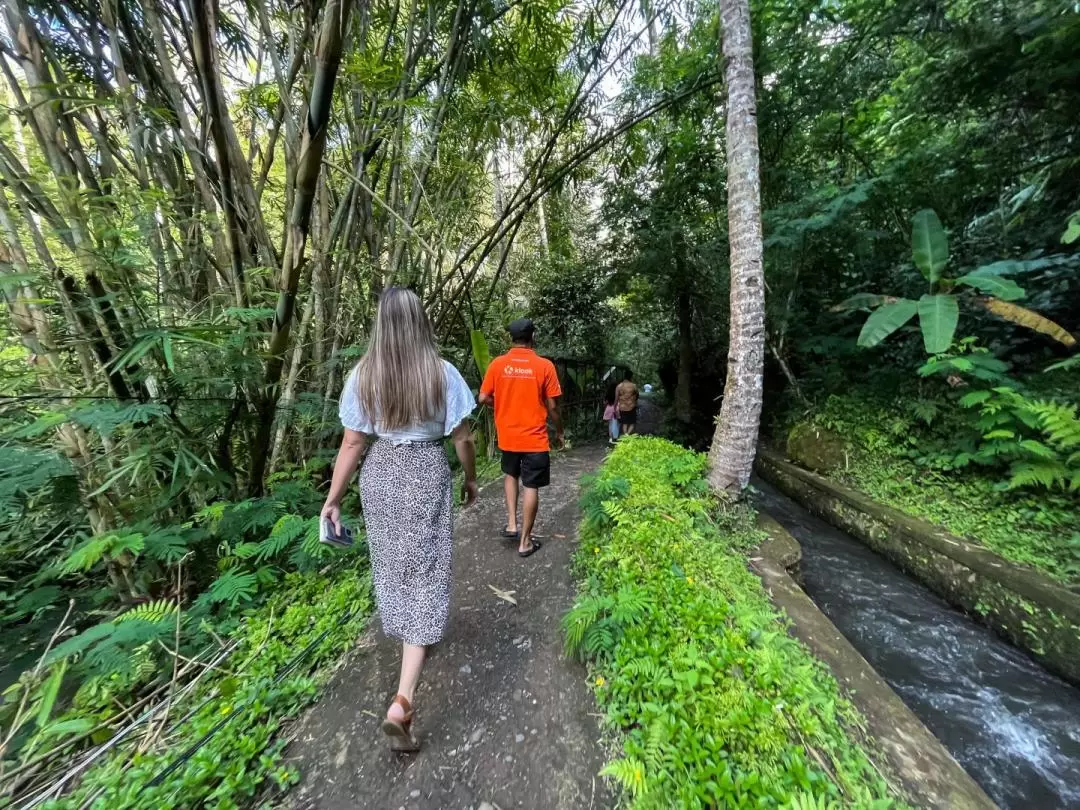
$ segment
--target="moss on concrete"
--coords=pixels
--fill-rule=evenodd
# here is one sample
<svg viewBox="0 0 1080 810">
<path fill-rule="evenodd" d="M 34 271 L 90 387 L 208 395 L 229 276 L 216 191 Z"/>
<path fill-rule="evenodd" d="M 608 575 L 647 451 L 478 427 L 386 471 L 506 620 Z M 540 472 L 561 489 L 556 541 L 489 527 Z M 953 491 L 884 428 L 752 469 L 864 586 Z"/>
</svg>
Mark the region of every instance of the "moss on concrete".
<svg viewBox="0 0 1080 810">
<path fill-rule="evenodd" d="M 795 424 L 788 434 L 786 448 L 787 456 L 801 466 L 822 473 L 846 466 L 850 445 L 842 436 L 822 427 L 806 422 Z"/>
</svg>

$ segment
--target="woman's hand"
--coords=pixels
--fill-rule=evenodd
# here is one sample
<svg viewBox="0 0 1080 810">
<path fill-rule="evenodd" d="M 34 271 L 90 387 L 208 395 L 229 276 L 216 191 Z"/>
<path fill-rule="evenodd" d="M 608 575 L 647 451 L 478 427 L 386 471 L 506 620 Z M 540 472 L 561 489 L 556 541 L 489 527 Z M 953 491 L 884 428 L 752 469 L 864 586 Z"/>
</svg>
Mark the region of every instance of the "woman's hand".
<svg viewBox="0 0 1080 810">
<path fill-rule="evenodd" d="M 328 501 L 324 505 L 320 514 L 320 519 L 329 520 L 333 526 L 335 531 L 339 536 L 342 533 L 340 505 L 336 502 Z"/>
<path fill-rule="evenodd" d="M 463 505 L 466 508 L 475 503 L 478 498 L 479 494 L 477 482 L 473 479 L 467 479 L 463 482 L 461 494 Z"/>
</svg>

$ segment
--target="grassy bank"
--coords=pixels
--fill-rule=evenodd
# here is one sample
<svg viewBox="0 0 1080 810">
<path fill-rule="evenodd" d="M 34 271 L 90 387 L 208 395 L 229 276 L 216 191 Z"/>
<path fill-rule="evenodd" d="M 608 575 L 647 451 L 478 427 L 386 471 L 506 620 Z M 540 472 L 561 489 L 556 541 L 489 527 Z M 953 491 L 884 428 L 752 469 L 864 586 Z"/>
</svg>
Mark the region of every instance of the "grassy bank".
<svg viewBox="0 0 1080 810">
<path fill-rule="evenodd" d="M 723 806 L 798 808 L 840 807 L 883 808 L 897 806 L 890 789 L 859 740 L 860 719 L 823 666 L 785 632 L 785 619 L 772 607 L 759 580 L 747 568 L 747 553 L 760 539 L 748 508 L 719 510 L 703 481 L 705 458 L 658 438 L 637 438 L 620 444 L 587 488 L 577 569 L 583 583 L 579 600 L 565 619 L 568 649 L 590 662 L 592 687 L 609 723 L 620 732 L 624 753 L 604 771 L 626 790 L 635 808 Z"/>
<path fill-rule="evenodd" d="M 803 420 L 844 438 L 847 445 L 842 463 L 828 474 L 877 501 L 940 526 L 953 533 L 981 543 L 1007 559 L 1036 568 L 1065 583 L 1080 583 L 1080 497 L 1060 489 L 1007 489 L 997 469 L 972 465 L 962 469 L 944 469 L 935 464 L 935 450 L 961 429 L 942 419 L 927 421 L 918 417 L 917 401 L 882 401 L 860 396 L 833 396 Z M 789 427 L 796 419 L 789 419 L 784 427 Z"/>
</svg>

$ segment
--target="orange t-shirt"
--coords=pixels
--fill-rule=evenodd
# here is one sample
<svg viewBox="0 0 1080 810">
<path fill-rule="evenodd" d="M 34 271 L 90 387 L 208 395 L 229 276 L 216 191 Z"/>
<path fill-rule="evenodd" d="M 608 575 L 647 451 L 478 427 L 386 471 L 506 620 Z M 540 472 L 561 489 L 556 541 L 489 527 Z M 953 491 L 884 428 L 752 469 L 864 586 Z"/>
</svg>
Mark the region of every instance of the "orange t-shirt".
<svg viewBox="0 0 1080 810">
<path fill-rule="evenodd" d="M 511 452 L 544 452 L 549 450 L 546 399 L 560 396 L 562 392 L 554 365 L 528 348 L 514 347 L 506 354 L 492 359 L 479 392 L 494 396 L 494 410 L 499 449 Z"/>
</svg>

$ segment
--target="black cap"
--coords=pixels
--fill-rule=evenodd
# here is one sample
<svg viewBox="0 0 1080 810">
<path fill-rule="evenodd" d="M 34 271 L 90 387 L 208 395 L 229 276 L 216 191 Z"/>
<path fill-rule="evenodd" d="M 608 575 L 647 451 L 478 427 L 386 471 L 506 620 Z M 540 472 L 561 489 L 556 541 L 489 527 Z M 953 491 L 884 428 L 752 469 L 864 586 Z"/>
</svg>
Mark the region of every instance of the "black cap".
<svg viewBox="0 0 1080 810">
<path fill-rule="evenodd" d="M 527 318 L 521 318 L 510 323 L 507 328 L 512 339 L 516 342 L 531 341 L 534 335 L 535 327 L 532 321 Z"/>
</svg>

